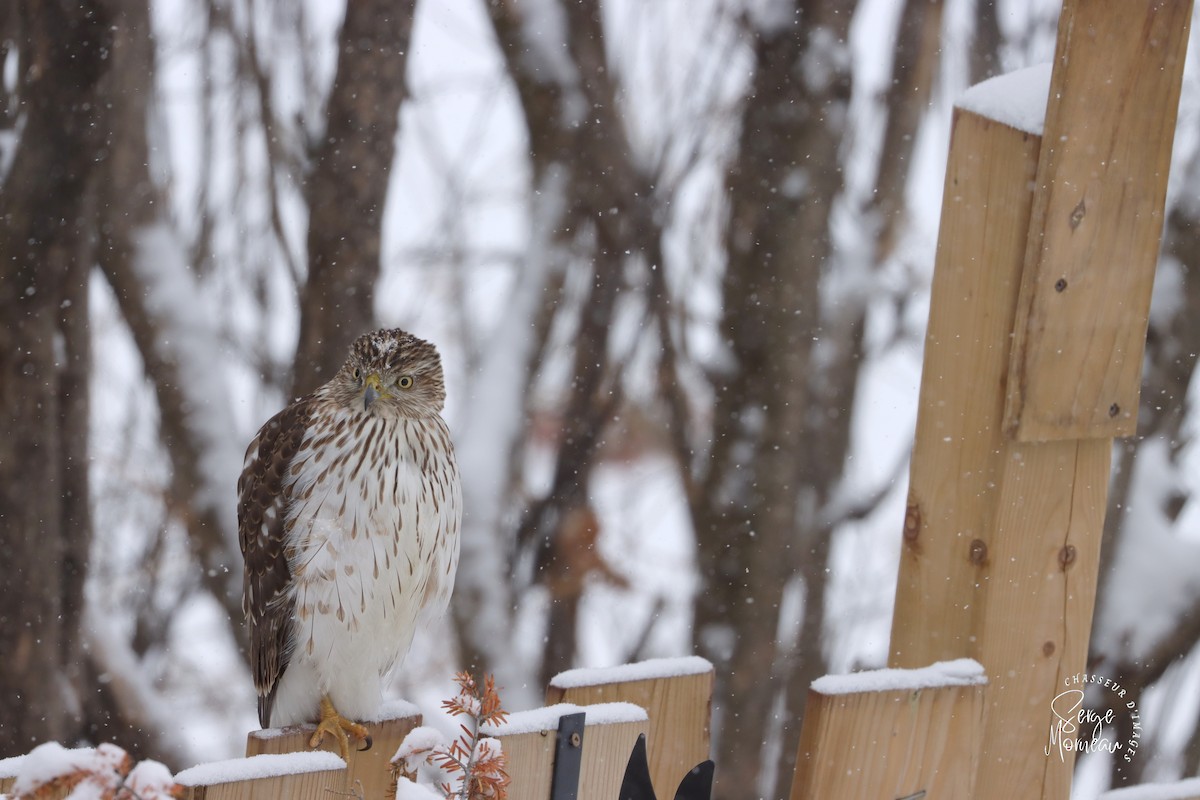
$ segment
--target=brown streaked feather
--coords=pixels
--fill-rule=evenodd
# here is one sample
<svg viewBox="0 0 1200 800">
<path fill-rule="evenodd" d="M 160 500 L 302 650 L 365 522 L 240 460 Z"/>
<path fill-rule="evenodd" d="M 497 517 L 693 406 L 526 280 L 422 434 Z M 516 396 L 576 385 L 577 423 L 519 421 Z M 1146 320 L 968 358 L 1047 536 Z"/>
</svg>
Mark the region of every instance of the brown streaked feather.
<svg viewBox="0 0 1200 800">
<path fill-rule="evenodd" d="M 264 728 L 269 727 L 276 689 L 291 657 L 291 619 L 294 615 L 295 600 L 288 592 L 292 577 L 285 545 L 285 525 L 287 512 L 292 500 L 284 490 L 284 477 L 292 465 L 314 413 L 315 402 L 311 396 L 295 401 L 265 423 L 247 449 L 247 462 L 238 483 L 238 517 L 239 541 L 245 564 L 243 607 L 250 629 L 251 666 L 258 695 L 259 720 Z"/>
</svg>

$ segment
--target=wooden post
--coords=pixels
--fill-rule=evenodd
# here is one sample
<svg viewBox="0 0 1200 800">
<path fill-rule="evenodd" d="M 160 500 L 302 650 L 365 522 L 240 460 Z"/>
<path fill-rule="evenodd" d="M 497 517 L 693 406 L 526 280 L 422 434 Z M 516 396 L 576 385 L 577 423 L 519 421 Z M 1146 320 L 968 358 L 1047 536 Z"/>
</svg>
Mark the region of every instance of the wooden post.
<svg viewBox="0 0 1200 800">
<path fill-rule="evenodd" d="M 372 737 L 373 743 L 371 750 L 351 752 L 337 791 L 348 792 L 359 785 L 366 798 L 384 797 L 392 785 L 390 760 L 407 734 L 421 724 L 421 716 L 412 705 L 404 704 L 386 712 L 378 722 L 364 722 Z M 248 735 L 246 751 L 248 756 L 304 752 L 309 752 L 308 741 L 316 726 L 309 724 L 289 728 L 254 731 Z M 322 746 L 323 751 L 336 752 L 336 745 L 327 737 Z"/>
<path fill-rule="evenodd" d="M 646 733 L 648 725 L 645 711 L 628 703 L 608 703 L 587 707 L 564 703 L 528 711 L 511 713 L 503 725 L 486 727 L 485 732 L 499 740 L 507 759 L 511 782 L 508 788 L 508 800 L 549 800 L 558 721 L 561 716 L 582 711 L 586 713 L 579 784 L 578 800 L 614 800 L 618 795 L 628 761 L 639 735 Z"/>
<path fill-rule="evenodd" d="M 649 719 L 647 747 L 652 783 L 659 798 L 673 798 L 680 781 L 696 765 L 710 758 L 710 725 L 713 684 L 713 668 L 711 663 L 698 656 L 678 659 L 660 659 L 605 669 L 571 670 L 555 676 L 547 689 L 546 700 L 548 704 L 564 702 L 582 705 L 611 702 L 626 702 L 645 708 Z"/>
<path fill-rule="evenodd" d="M 1067 798 L 1073 761 L 1046 756 L 1052 700 L 1070 676 L 1084 671 L 1093 610 L 1113 436 L 1133 432 L 1142 349 L 1191 4 L 1190 0 L 1102 2 L 1068 0 L 1062 14 L 1044 138 L 959 109 L 954 114 L 891 643 L 891 666 L 910 667 L 958 657 L 976 658 L 988 671 L 987 710 L 975 798 Z"/>
<path fill-rule="evenodd" d="M 802 727 L 791 800 L 877 800 L 916 796 L 932 798 L 972 798 L 983 727 L 984 683 L 983 668 L 976 662 L 964 660 L 917 670 L 882 670 L 818 679 L 811 688 Z"/>
<path fill-rule="evenodd" d="M 1191 0 L 1115 2 L 1068 0 L 1063 7 L 1045 124 L 1045 144 L 1038 163 L 1036 191 L 1022 279 L 1008 384 L 1006 424 L 1023 441 L 1110 438 L 1135 434 L 1143 355 L 1154 274 L 1160 245 L 1168 177 L 1192 7 Z"/>
</svg>

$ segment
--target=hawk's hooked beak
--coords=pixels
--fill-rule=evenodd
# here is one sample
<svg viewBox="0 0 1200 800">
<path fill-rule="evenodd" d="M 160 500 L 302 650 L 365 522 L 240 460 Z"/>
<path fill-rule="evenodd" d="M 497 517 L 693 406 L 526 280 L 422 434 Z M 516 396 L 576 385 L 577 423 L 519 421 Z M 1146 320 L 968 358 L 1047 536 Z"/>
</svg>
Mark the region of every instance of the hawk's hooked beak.
<svg viewBox="0 0 1200 800">
<path fill-rule="evenodd" d="M 372 373 L 366 377 L 364 381 L 363 402 L 363 411 L 368 410 L 371 404 L 381 396 L 387 394 L 383 391 L 382 382 L 378 374 Z"/>
</svg>

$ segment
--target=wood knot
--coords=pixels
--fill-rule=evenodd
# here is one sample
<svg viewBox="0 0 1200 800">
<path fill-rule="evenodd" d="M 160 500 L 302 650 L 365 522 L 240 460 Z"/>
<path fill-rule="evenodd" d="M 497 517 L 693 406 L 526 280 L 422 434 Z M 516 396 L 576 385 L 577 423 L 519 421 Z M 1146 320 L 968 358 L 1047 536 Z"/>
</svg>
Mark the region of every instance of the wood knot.
<svg viewBox="0 0 1200 800">
<path fill-rule="evenodd" d="M 1073 565 L 1076 559 L 1076 549 L 1071 543 L 1063 546 L 1059 553 L 1059 560 L 1060 568 L 1065 571 Z"/>
<path fill-rule="evenodd" d="M 1114 402 L 1110 406 L 1108 412 L 1110 418 L 1116 418 L 1120 413 L 1120 408 L 1119 404 Z"/>
<path fill-rule="evenodd" d="M 903 535 L 906 542 L 910 544 L 914 544 L 919 536 L 921 521 L 921 513 L 919 504 L 915 496 L 910 494 L 906 508 L 904 522 Z"/>
<path fill-rule="evenodd" d="M 980 539 L 973 539 L 970 545 L 969 558 L 970 562 L 977 566 L 982 566 L 987 563 L 988 553 L 988 549 L 986 543 Z"/>
<path fill-rule="evenodd" d="M 1085 216 L 1087 211 L 1085 199 L 1081 198 L 1079 202 L 1071 213 L 1069 220 L 1069 225 L 1072 231 L 1078 228 Z"/>
<path fill-rule="evenodd" d="M 1056 650 L 1056 644 L 1052 641 L 1047 641 L 1043 644 L 1042 649 L 1043 655 L 1048 658 L 1054 654 Z"/>
</svg>

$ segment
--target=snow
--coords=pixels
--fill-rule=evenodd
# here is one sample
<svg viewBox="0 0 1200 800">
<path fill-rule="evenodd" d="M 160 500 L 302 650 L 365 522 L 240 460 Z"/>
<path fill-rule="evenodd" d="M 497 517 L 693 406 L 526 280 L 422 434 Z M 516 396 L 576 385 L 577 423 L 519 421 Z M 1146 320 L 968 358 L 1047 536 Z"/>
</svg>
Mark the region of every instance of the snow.
<svg viewBox="0 0 1200 800">
<path fill-rule="evenodd" d="M 148 759 L 137 763 L 126 778 L 125 785 L 139 797 L 166 796 L 174 785 L 175 781 L 169 769 L 162 763 Z"/>
<path fill-rule="evenodd" d="M 203 786 L 313 772 L 344 769 L 347 763 L 338 755 L 325 751 L 312 751 L 281 754 L 265 754 L 242 758 L 204 763 L 182 771 L 175 776 L 175 781 L 184 787 Z"/>
<path fill-rule="evenodd" d="M 222 342 L 210 313 L 210 305 L 202 301 L 204 293 L 193 275 L 182 244 L 167 225 L 155 224 L 141 229 L 135 235 L 134 269 L 144 288 L 146 307 L 165 335 L 154 344 L 167 363 L 178 365 L 180 380 L 186 380 L 188 426 L 193 441 L 200 453 L 201 465 L 198 474 L 205 482 L 198 492 L 199 502 L 212 508 L 231 537 L 236 529 L 234 490 L 243 462 L 243 447 L 233 416 L 222 367 L 228 349 Z M 204 376 L 204 380 L 187 380 L 190 376 Z"/>
<path fill-rule="evenodd" d="M 1040 136 L 1043 132 L 1051 77 L 1051 65 L 1047 63 L 1021 69 L 983 81 L 967 90 L 956 105 L 960 108 L 1028 133 Z"/>
<path fill-rule="evenodd" d="M 444 795 L 440 794 L 425 786 L 418 784 L 406 779 L 402 779 L 397 782 L 395 800 L 444 800 Z"/>
<path fill-rule="evenodd" d="M 714 669 L 710 661 L 698 656 L 684 656 L 686 657 L 652 659 L 636 663 L 604 668 L 581 668 L 564 671 L 553 677 L 550 682 L 551 687 L 565 689 L 586 686 L 676 677 L 710 672 Z"/>
<path fill-rule="evenodd" d="M 988 681 L 983 668 L 976 660 L 963 658 L 951 661 L 939 662 L 927 667 L 916 669 L 882 669 L 844 675 L 826 675 L 814 681 L 811 686 L 813 691 L 827 695 L 835 695 L 865 692 L 904 691 L 951 686 L 985 685 Z"/>
<path fill-rule="evenodd" d="M 361 722 L 381 722 L 390 720 L 403 719 L 421 716 L 421 711 L 414 703 L 401 699 L 388 699 L 379 706 L 377 714 L 362 718 Z"/>
<path fill-rule="evenodd" d="M 0 779 L 13 778 L 18 774 L 28 755 L 21 755 L 0 759 Z"/>
<path fill-rule="evenodd" d="M 525 57 L 530 59 L 536 71 L 543 74 L 565 87 L 572 85 L 577 81 L 575 65 L 568 54 L 568 23 L 565 11 L 557 0 L 527 0 L 519 6 L 522 26 L 522 37 L 528 48 Z"/>
<path fill-rule="evenodd" d="M 1200 560 L 1200 543 L 1180 535 L 1178 527 L 1165 512 L 1173 495 L 1187 492 L 1182 475 L 1172 463 L 1171 445 L 1164 437 L 1158 437 L 1141 443 L 1131 482 L 1126 524 L 1137 535 L 1127 535 L 1118 540 L 1109 580 L 1110 585 L 1098 610 L 1099 622 L 1092 647 L 1098 652 L 1119 655 L 1124 663 L 1136 663 L 1147 656 L 1155 646 L 1177 628 L 1200 600 L 1200 577 L 1195 566 Z"/>
<path fill-rule="evenodd" d="M 531 710 L 510 714 L 504 723 L 483 725 L 480 730 L 490 736 L 509 736 L 557 729 L 561 717 L 581 712 L 586 713 L 585 724 L 589 726 L 648 721 L 648 715 L 644 709 L 631 703 L 615 702 L 583 706 L 567 703 L 562 703 Z"/>
<path fill-rule="evenodd" d="M 68 749 L 56 742 L 47 742 L 36 747 L 28 755 L 5 761 L 17 761 L 14 782 L 11 788 L 12 794 L 17 796 L 30 793 L 38 787 L 62 775 L 91 766 L 97 752 L 95 748 Z"/>
<path fill-rule="evenodd" d="M 1191 778 L 1186 780 L 1170 783 L 1147 784 L 1112 790 L 1104 793 L 1099 796 L 1098 800 L 1190 800 L 1200 795 L 1200 778 Z"/>
<path fill-rule="evenodd" d="M 427 726 L 420 726 L 409 732 L 406 736 L 391 759 L 393 763 L 402 759 L 407 759 L 415 753 L 429 751 L 441 745 L 446 743 L 446 736 L 438 729 Z"/>
<path fill-rule="evenodd" d="M 406 700 L 396 698 L 385 700 L 374 713 L 358 716 L 358 721 L 366 723 L 377 723 L 392 720 L 414 718 L 420 718 L 422 713 L 417 705 Z M 296 730 L 297 726 L 271 728 L 254 731 L 252 735 L 259 739 L 271 739 L 289 735 Z"/>
<path fill-rule="evenodd" d="M 760 35 L 770 36 L 782 34 L 790 27 L 796 24 L 800 13 L 791 2 L 784 0 L 750 0 L 745 6 L 744 11 L 756 32 Z"/>
</svg>

